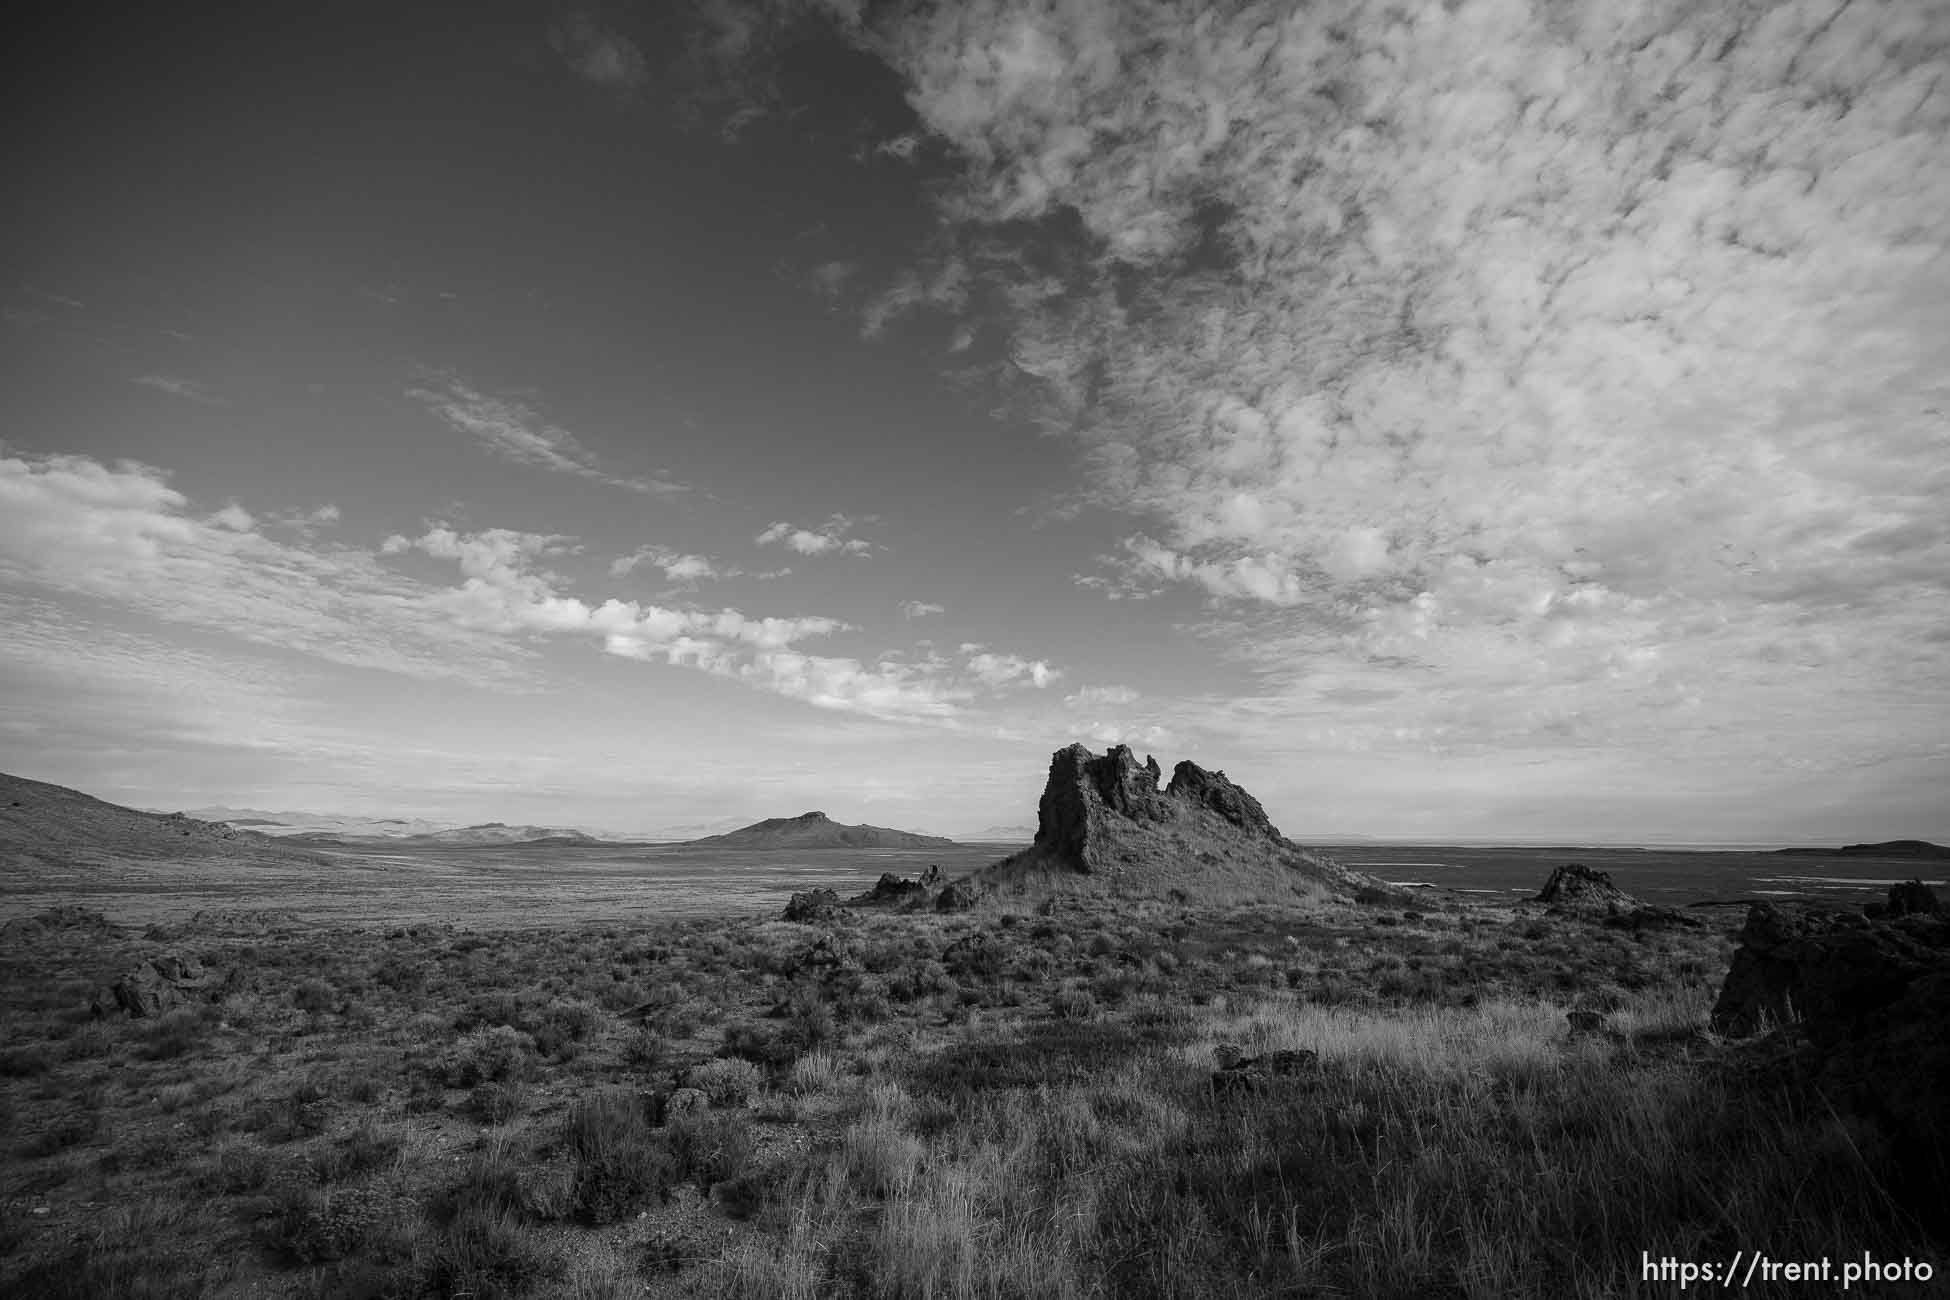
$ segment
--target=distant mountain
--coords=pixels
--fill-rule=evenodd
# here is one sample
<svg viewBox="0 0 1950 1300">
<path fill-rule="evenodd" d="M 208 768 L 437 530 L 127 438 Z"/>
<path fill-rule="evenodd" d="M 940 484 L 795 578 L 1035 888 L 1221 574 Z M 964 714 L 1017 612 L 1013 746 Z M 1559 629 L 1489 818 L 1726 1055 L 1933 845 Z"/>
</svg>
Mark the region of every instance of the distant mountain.
<svg viewBox="0 0 1950 1300">
<path fill-rule="evenodd" d="M 408 842 L 429 844 L 488 845 L 523 843 L 543 840 L 597 843 L 598 838 L 576 829 L 527 825 L 509 825 L 496 822 L 404 837 Z"/>
<path fill-rule="evenodd" d="M 684 842 L 693 847 L 754 849 L 921 848 L 954 846 L 955 841 L 946 838 L 865 825 L 849 826 L 835 823 L 822 812 L 814 811 L 796 817 L 767 819 L 731 832 Z"/>
<path fill-rule="evenodd" d="M 1035 838 L 1037 828 L 1032 825 L 998 825 L 986 828 L 963 837 L 966 841 L 979 842 L 1010 843 L 1028 843 Z"/>
<path fill-rule="evenodd" d="M 596 837 L 575 829 L 541 826 L 489 823 L 415 835 L 361 835 L 327 830 L 300 832 L 283 837 L 290 842 L 370 848 L 408 849 L 418 847 L 486 847 L 512 845 L 550 844 L 559 846 L 590 845 L 618 842 Z"/>
<path fill-rule="evenodd" d="M 212 806 L 188 810 L 187 815 L 205 820 L 226 822 L 234 826 L 245 826 L 268 835 L 283 837 L 304 834 L 329 837 L 390 838 L 426 834 L 452 829 L 452 823 L 420 819 L 372 818 L 341 814 Z"/>
<path fill-rule="evenodd" d="M 1775 850 L 1779 854 L 1807 856 L 1852 857 L 1886 859 L 1950 860 L 1950 847 L 1920 840 L 1896 840 L 1869 844 L 1858 844 L 1835 848 L 1814 848 L 1800 847 Z"/>
<path fill-rule="evenodd" d="M 225 860 L 322 866 L 322 860 L 254 831 L 178 813 L 160 814 L 113 804 L 69 788 L 0 773 L 0 863 L 13 867 L 80 863 L 111 864 L 133 860 L 164 861 Z"/>
</svg>

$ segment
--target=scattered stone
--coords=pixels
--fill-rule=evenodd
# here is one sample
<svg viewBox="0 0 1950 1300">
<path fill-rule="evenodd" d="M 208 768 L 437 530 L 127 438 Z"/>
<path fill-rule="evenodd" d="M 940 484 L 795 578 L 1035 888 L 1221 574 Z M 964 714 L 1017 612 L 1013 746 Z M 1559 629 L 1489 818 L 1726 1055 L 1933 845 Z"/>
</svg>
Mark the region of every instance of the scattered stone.
<svg viewBox="0 0 1950 1300">
<path fill-rule="evenodd" d="M 1219 1092 L 1265 1090 L 1277 1080 L 1297 1078 L 1313 1073 L 1319 1064 L 1318 1053 L 1308 1049 L 1276 1051 L 1264 1056 L 1247 1058 L 1237 1055 L 1237 1049 L 1217 1054 L 1222 1067 L 1211 1075 L 1213 1088 Z"/>
<path fill-rule="evenodd" d="M 194 958 L 167 954 L 141 963 L 112 985 L 99 988 L 91 998 L 90 1011 L 97 1018 L 124 1011 L 130 1018 L 152 1018 L 176 1006 L 202 1002 L 215 1002 L 221 998 L 224 986 L 220 975 L 205 968 Z"/>
</svg>

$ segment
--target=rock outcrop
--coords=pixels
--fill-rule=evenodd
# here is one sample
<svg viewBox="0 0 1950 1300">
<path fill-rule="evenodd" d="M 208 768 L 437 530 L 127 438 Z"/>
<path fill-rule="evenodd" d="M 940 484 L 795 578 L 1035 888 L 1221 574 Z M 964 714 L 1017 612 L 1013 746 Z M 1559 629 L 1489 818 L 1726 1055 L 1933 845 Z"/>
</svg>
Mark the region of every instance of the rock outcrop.
<svg viewBox="0 0 1950 1300">
<path fill-rule="evenodd" d="M 817 924 L 833 921 L 840 915 L 841 903 L 835 891 L 823 888 L 795 893 L 791 896 L 783 914 L 784 921 L 806 924 Z"/>
<path fill-rule="evenodd" d="M 1576 862 L 1555 868 L 1534 901 L 1559 910 L 1581 914 L 1618 915 L 1640 908 L 1642 904 L 1616 886 L 1608 873 Z"/>
<path fill-rule="evenodd" d="M 1789 911 L 1764 902 L 1751 907 L 1710 1023 L 1714 1031 L 1739 1038 L 1780 1026 L 1799 1047 L 1795 1066 L 1837 1109 L 1869 1118 L 1884 1130 L 1896 1148 L 1914 1155 L 1922 1176 L 1940 1179 L 1950 1164 L 1950 949 L 1950 914 L 1922 912 L 1879 921 L 1856 912 Z"/>
<path fill-rule="evenodd" d="M 1617 887 L 1607 872 L 1572 862 L 1553 870 L 1544 887 L 1532 901 L 1547 906 L 1553 913 L 1599 921 L 1609 927 L 1638 930 L 1668 926 L 1698 927 L 1704 922 L 1674 909 L 1647 905 Z"/>
<path fill-rule="evenodd" d="M 178 1006 L 219 1000 L 225 983 L 219 974 L 204 967 L 195 958 L 164 955 L 141 963 L 111 985 L 98 989 L 90 1000 L 90 1012 L 98 1018 L 121 1012 L 132 1018 L 152 1018 Z"/>
<path fill-rule="evenodd" d="M 1005 887 L 1032 880 L 1161 895 L 1177 890 L 1189 896 L 1224 893 L 1231 897 L 1350 896 L 1364 888 L 1391 899 L 1405 897 L 1399 890 L 1285 840 L 1255 798 L 1218 771 L 1208 771 L 1189 761 L 1177 763 L 1168 786 L 1160 790 L 1161 769 L 1154 757 L 1140 763 L 1128 747 L 1119 745 L 1100 757 L 1078 743 L 1053 754 L 1031 848 L 973 874 L 976 887 Z"/>
</svg>

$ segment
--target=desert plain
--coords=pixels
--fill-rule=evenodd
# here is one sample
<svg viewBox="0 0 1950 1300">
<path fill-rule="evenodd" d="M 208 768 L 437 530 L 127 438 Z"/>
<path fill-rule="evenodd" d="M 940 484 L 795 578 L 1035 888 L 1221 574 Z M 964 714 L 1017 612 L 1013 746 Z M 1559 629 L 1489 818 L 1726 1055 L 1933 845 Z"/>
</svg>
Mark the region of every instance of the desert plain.
<svg viewBox="0 0 1950 1300">
<path fill-rule="evenodd" d="M 1587 868 L 1538 893 L 1572 849 L 1291 845 L 1223 774 L 1173 775 L 1074 748 L 1055 755 L 1035 844 L 761 850 L 674 845 L 296 846 L 209 823 L 137 813 L 10 777 L 0 990 L 0 1293 L 40 1297 L 1091 1297 L 1138 1296 L 1591 1297 L 1682 1293 L 1656 1261 L 1906 1261 L 1908 1277 L 1854 1283 L 1849 1294 L 1942 1295 L 1947 1233 L 1940 1091 L 1909 1107 L 1863 1081 L 1862 1060 L 1913 1091 L 1942 1085 L 1941 1025 L 1911 1023 L 1942 996 L 1942 914 L 1890 916 L 1905 880 L 1943 869 L 1912 857 L 1574 851 Z M 1835 1012 L 1818 970 L 1833 916 L 1846 943 L 1871 943 L 1907 975 L 1877 1003 Z M 1825 1282 L 1749 1279 L 1744 1295 L 1839 1294 L 1839 1272 Z M 1772 961 L 1804 961 L 1799 984 L 1754 985 L 1767 924 Z"/>
</svg>

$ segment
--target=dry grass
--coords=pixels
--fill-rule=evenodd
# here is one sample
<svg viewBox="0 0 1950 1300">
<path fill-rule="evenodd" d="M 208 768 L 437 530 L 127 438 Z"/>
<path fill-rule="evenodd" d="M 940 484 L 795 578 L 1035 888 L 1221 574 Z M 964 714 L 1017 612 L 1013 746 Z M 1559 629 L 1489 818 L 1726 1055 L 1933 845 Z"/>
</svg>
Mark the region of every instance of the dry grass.
<svg viewBox="0 0 1950 1300">
<path fill-rule="evenodd" d="M 1624 933 L 1506 913 L 1210 907 L 1016 898 L 982 915 L 859 917 L 836 932 L 757 921 L 474 933 L 456 930 L 46 932 L 7 951 L 0 1061 L 0 1291 L 11 1296 L 421 1296 L 1054 1297 L 1234 1295 L 1575 1297 L 1640 1294 L 1639 1254 L 1945 1257 L 1943 1242 L 1882 1192 L 1889 1156 L 1872 1129 L 1778 1094 L 1700 1029 L 1730 949 L 1723 934 Z M 163 950 L 241 974 L 225 1001 L 149 1022 L 90 1023 L 76 1012 L 93 983 Z M 1318 1054 L 1313 1067 L 1259 1089 L 1214 1090 L 1215 1061 L 1295 1049 Z M 1573 1005 L 1602 1011 L 1605 1032 L 1573 1038 L 1564 1015 Z M 664 1106 L 682 1084 L 707 1095 L 702 1112 Z"/>
</svg>

